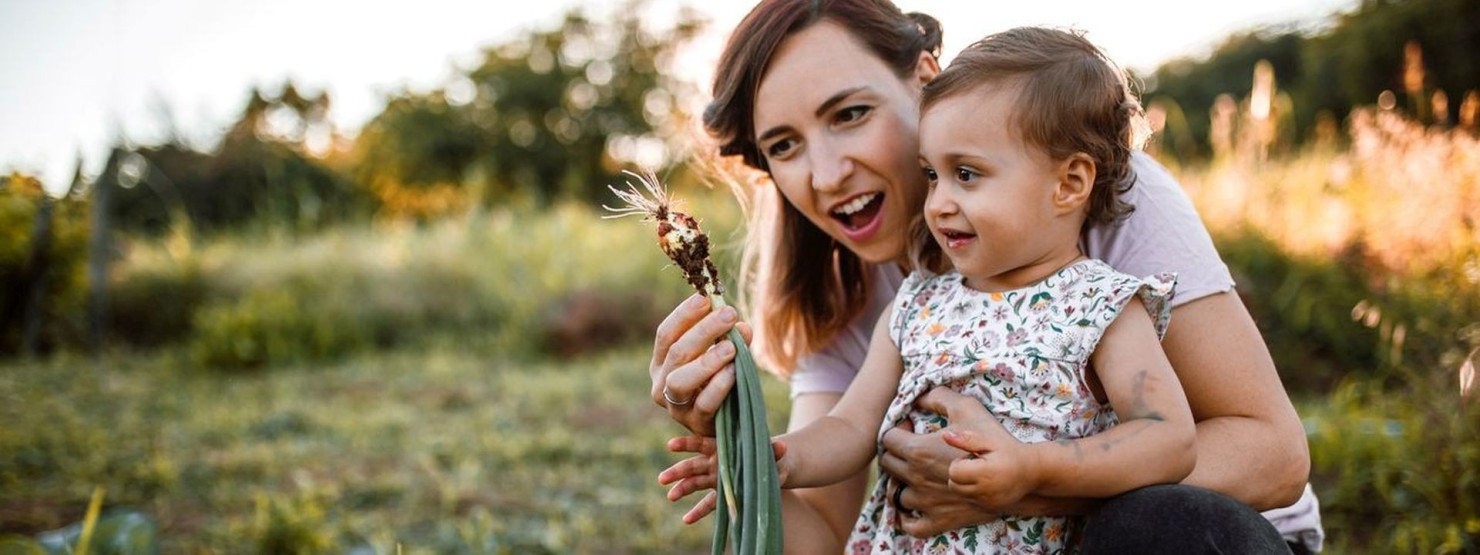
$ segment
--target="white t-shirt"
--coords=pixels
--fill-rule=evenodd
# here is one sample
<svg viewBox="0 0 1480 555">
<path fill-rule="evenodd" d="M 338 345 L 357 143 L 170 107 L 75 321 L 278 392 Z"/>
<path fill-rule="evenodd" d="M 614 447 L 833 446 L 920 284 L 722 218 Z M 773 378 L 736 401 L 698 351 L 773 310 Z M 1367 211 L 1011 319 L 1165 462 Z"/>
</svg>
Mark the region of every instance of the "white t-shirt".
<svg viewBox="0 0 1480 555">
<path fill-rule="evenodd" d="M 1146 276 L 1160 272 L 1175 272 L 1178 277 L 1173 307 L 1213 294 L 1229 291 L 1235 286 L 1231 274 L 1216 251 L 1209 234 L 1188 197 L 1168 170 L 1149 156 L 1137 151 L 1130 159 L 1136 182 L 1122 198 L 1135 208 L 1127 217 L 1113 224 L 1093 225 L 1080 244 L 1086 256 L 1103 260 L 1118 271 L 1135 276 Z M 790 379 L 792 397 L 809 393 L 842 393 L 865 361 L 875 322 L 901 286 L 904 276 L 896 264 L 865 265 L 870 274 L 871 288 L 868 307 L 825 347 L 800 359 Z M 1318 551 L 1324 537 L 1314 496 L 1308 486 L 1301 500 L 1289 508 L 1266 513 L 1287 540 L 1301 542 Z M 1175 316 L 1170 326 L 1177 326 Z"/>
</svg>

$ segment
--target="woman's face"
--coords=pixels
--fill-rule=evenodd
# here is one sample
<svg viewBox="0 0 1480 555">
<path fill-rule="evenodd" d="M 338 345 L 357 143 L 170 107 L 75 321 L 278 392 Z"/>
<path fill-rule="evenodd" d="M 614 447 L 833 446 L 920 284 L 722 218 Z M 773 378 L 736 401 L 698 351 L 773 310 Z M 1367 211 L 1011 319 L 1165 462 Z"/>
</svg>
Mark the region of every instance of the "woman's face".
<svg viewBox="0 0 1480 555">
<path fill-rule="evenodd" d="M 922 85 L 938 71 L 932 60 L 924 55 L 915 73 L 902 79 L 840 25 L 824 20 L 792 35 L 781 44 L 761 82 L 754 107 L 756 143 L 769 165 L 771 176 L 785 198 L 815 225 L 869 263 L 897 260 L 904 258 L 910 221 L 921 212 L 927 188 L 918 163 L 918 101 Z"/>
</svg>

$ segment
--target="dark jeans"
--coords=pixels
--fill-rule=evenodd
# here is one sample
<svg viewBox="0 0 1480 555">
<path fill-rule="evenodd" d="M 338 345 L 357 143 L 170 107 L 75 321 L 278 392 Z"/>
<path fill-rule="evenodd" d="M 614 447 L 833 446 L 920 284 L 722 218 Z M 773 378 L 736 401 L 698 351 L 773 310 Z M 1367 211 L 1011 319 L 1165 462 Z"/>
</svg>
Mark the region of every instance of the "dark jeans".
<svg viewBox="0 0 1480 555">
<path fill-rule="evenodd" d="M 1198 487 L 1182 485 L 1158 485 L 1135 490 L 1111 499 L 1089 516 L 1080 549 L 1084 555 L 1113 554 L 1290 554 L 1291 550 L 1274 527 L 1255 510 L 1225 495 Z"/>
</svg>

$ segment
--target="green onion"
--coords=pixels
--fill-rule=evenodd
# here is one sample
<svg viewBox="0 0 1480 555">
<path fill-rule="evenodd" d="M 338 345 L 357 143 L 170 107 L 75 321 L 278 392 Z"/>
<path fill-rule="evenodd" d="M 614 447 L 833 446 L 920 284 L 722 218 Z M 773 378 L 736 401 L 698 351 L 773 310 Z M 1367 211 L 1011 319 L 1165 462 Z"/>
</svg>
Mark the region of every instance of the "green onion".
<svg viewBox="0 0 1480 555">
<path fill-rule="evenodd" d="M 728 544 L 738 554 L 779 554 L 783 551 L 779 481 L 757 365 L 739 331 L 732 328 L 727 335 L 737 351 L 734 360 L 736 379 L 735 386 L 720 407 L 715 419 L 719 485 L 712 553 L 723 554 Z M 618 217 L 636 215 L 657 223 L 659 246 L 684 273 L 686 280 L 698 291 L 708 297 L 714 311 L 728 306 L 717 272 L 709 256 L 709 240 L 693 217 L 672 209 L 672 199 L 651 172 L 644 175 L 624 171 L 642 185 L 641 190 L 629 180 L 626 191 L 608 186 L 626 205 L 618 208 L 604 207 Z"/>
</svg>

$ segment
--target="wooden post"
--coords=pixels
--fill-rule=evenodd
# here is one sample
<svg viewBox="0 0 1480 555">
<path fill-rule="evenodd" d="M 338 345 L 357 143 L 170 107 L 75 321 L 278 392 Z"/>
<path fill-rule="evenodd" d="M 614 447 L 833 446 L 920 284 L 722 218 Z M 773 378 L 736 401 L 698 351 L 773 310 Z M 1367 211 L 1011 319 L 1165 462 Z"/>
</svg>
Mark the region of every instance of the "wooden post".
<svg viewBox="0 0 1480 555">
<path fill-rule="evenodd" d="M 38 201 L 31 242 L 31 251 L 26 261 L 20 286 L 23 320 L 21 347 L 21 357 L 30 358 L 36 353 L 38 345 L 45 306 L 45 294 L 47 277 L 50 269 L 51 233 L 53 215 L 56 203 L 54 199 L 43 191 Z"/>
<path fill-rule="evenodd" d="M 111 247 L 109 239 L 109 203 L 112 190 L 116 185 L 119 166 L 128 152 L 115 146 L 111 151 L 102 175 L 94 182 L 91 192 L 89 254 L 89 282 L 90 290 L 89 303 L 90 345 L 96 362 L 100 363 L 105 339 L 107 268 Z"/>
</svg>

